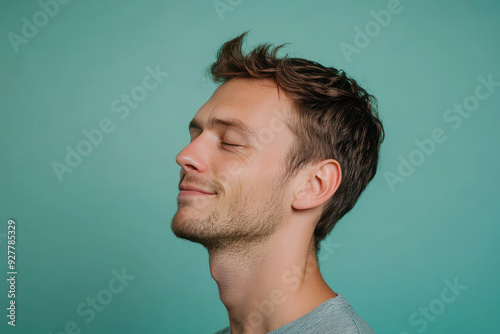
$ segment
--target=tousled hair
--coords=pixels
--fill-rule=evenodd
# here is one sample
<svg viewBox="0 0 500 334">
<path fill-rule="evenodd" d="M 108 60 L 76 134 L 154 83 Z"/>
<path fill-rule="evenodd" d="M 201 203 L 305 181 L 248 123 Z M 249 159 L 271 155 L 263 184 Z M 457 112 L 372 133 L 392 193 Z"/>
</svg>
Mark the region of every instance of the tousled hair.
<svg viewBox="0 0 500 334">
<path fill-rule="evenodd" d="M 316 252 L 320 250 L 320 243 L 331 231 L 337 222 L 354 206 L 362 192 L 375 175 L 378 165 L 380 146 L 385 136 L 383 126 L 377 111 L 377 102 L 374 96 L 368 93 L 343 71 L 332 67 L 326 67 L 314 61 L 301 58 L 277 57 L 277 53 L 285 44 L 275 47 L 266 43 L 258 45 L 246 55 L 242 52 L 242 44 L 248 31 L 223 44 L 218 51 L 216 60 L 209 68 L 209 74 L 215 83 L 223 83 L 233 78 L 269 79 L 275 82 L 279 90 L 283 90 L 291 100 L 293 107 L 293 117 L 287 121 L 289 127 L 295 135 L 295 140 L 287 156 L 287 171 L 285 175 L 286 180 L 295 175 L 301 167 L 326 159 L 335 159 L 340 165 L 342 173 L 342 180 L 337 190 L 325 205 L 314 232 L 314 240 Z"/>
</svg>

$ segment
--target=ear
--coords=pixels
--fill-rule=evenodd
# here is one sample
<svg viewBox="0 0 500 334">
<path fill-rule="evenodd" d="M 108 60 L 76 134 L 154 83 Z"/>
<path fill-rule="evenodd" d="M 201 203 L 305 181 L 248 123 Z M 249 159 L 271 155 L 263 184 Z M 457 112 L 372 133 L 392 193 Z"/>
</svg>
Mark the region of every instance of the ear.
<svg viewBox="0 0 500 334">
<path fill-rule="evenodd" d="M 302 182 L 296 191 L 294 200 L 292 206 L 294 209 L 301 210 L 313 208 L 319 206 L 331 198 L 338 188 L 341 181 L 341 169 L 339 164 L 336 160 L 328 159 L 320 162 L 309 167 Z"/>
</svg>

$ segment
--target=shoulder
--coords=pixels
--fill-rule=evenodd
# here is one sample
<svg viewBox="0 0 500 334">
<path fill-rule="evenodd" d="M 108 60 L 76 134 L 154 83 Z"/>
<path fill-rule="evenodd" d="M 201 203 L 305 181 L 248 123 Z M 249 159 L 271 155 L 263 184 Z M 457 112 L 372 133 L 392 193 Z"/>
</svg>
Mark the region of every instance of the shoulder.
<svg viewBox="0 0 500 334">
<path fill-rule="evenodd" d="M 330 312 L 326 311 L 323 320 L 331 325 L 336 329 L 331 332 L 353 333 L 364 334 L 373 334 L 375 333 L 372 328 L 368 325 L 364 319 L 356 313 L 349 302 L 339 293 L 337 297 L 330 299 L 326 308 L 330 310 Z"/>
<path fill-rule="evenodd" d="M 355 312 L 350 304 L 342 295 L 337 293 L 337 296 L 326 301 L 312 311 L 288 324 L 281 327 L 269 333 L 271 334 L 320 333 L 332 333 L 355 334 L 374 334 L 373 329 Z"/>
<path fill-rule="evenodd" d="M 375 334 L 372 328 L 367 324 L 365 320 L 356 313 L 350 304 L 341 294 L 337 293 L 337 296 L 326 301 L 310 312 L 295 320 L 287 324 L 268 333 L 269 334 L 324 334 L 331 333 L 354 334 Z M 231 334 L 229 326 L 215 333 L 216 334 Z"/>
</svg>

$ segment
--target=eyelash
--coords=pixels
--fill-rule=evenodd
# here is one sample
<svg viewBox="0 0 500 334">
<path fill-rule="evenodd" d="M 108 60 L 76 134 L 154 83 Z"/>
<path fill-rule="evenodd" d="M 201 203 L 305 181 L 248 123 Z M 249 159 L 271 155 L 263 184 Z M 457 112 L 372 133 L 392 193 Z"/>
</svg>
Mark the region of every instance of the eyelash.
<svg viewBox="0 0 500 334">
<path fill-rule="evenodd" d="M 234 144 L 230 144 L 225 142 L 221 142 L 221 145 L 233 147 L 241 147 L 241 145 Z"/>
</svg>

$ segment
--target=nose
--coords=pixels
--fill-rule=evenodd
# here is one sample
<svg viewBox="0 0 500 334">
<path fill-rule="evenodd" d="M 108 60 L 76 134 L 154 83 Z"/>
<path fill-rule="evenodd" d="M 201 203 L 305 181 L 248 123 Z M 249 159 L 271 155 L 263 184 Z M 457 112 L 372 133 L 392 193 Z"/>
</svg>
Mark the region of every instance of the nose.
<svg viewBox="0 0 500 334">
<path fill-rule="evenodd" d="M 202 173 L 206 171 L 208 166 L 208 160 L 209 150 L 208 139 L 202 134 L 197 137 L 181 151 L 180 151 L 176 157 L 176 163 L 179 164 L 185 173 L 196 171 Z"/>
</svg>

